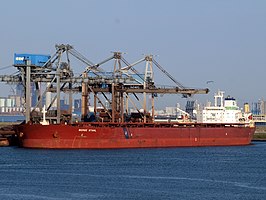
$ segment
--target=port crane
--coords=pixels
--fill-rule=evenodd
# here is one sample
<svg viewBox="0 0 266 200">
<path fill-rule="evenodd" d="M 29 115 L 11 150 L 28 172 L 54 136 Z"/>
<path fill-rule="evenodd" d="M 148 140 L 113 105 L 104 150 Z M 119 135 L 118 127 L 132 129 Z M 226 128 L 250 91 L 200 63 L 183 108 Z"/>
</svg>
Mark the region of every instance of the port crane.
<svg viewBox="0 0 266 200">
<path fill-rule="evenodd" d="M 152 55 L 146 55 L 139 60 L 131 64 L 126 60 L 121 52 L 112 52 L 111 56 L 96 64 L 88 59 L 70 45 L 61 44 L 55 46 L 56 50 L 54 54 L 41 65 L 32 62 L 30 58 L 24 56 L 23 62 L 13 64 L 18 70 L 17 75 L 0 75 L 0 81 L 8 83 L 23 83 L 25 94 L 25 110 L 26 122 L 40 118 L 41 114 L 41 110 L 44 98 L 55 94 L 51 101 L 46 100 L 48 116 L 57 123 L 61 123 L 63 114 L 60 109 L 60 96 L 62 92 L 69 94 L 69 104 L 72 105 L 73 93 L 81 92 L 82 96 L 82 120 L 84 120 L 88 112 L 88 99 L 90 93 L 94 98 L 94 113 L 96 114 L 97 110 L 96 106 L 99 102 L 104 109 L 102 119 L 112 122 L 125 122 L 124 110 L 128 111 L 128 104 L 130 101 L 138 111 L 139 116 L 143 122 L 153 122 L 154 118 L 154 97 L 158 94 L 181 94 L 185 96 L 190 96 L 194 94 L 204 94 L 208 93 L 209 89 L 197 89 L 185 87 L 180 83 L 155 60 Z M 170 87 L 159 87 L 155 85 L 153 70 L 154 65 L 164 74 L 175 83 L 176 86 Z M 75 77 L 70 60 L 70 55 L 82 62 L 86 66 L 83 72 Z M 129 94 L 132 94 L 136 99 L 138 93 L 143 94 L 143 112 L 140 111 L 134 103 Z M 30 89 L 32 84 L 34 85 L 36 94 L 38 100 L 35 107 L 31 110 L 31 98 Z M 152 100 L 152 112 L 150 117 L 146 109 L 146 94 L 151 94 Z M 113 71 L 109 72 L 105 71 L 103 65 L 114 59 Z M 145 61 L 145 73 L 141 74 L 134 68 L 137 65 Z M 107 108 L 99 96 L 100 94 L 110 103 L 111 109 Z M 71 117 L 72 109 L 71 105 L 66 113 Z M 58 109 L 54 111 L 50 110 L 55 102 Z M 111 99 L 107 97 L 107 94 L 111 95 Z M 44 88 L 40 89 L 43 84 Z"/>
</svg>

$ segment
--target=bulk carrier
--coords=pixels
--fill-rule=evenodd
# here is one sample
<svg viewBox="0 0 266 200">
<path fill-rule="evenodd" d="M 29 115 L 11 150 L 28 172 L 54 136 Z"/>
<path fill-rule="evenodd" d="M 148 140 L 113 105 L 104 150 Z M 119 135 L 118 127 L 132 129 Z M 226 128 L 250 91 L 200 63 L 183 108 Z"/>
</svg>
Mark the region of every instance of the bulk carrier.
<svg viewBox="0 0 266 200">
<path fill-rule="evenodd" d="M 32 148 L 75 149 L 95 149 L 136 148 L 175 147 L 218 146 L 247 145 L 251 142 L 255 129 L 250 120 L 250 116 L 240 113 L 235 101 L 226 99 L 224 105 L 216 105 L 211 108 L 205 107 L 199 115 L 199 121 L 185 120 L 173 122 L 157 122 L 155 118 L 154 99 L 160 94 L 180 94 L 185 97 L 197 94 L 207 94 L 209 89 L 193 89 L 185 87 L 178 82 L 158 63 L 154 59 L 152 55 L 148 55 L 134 63 L 130 64 L 124 59 L 121 52 L 114 52 L 112 56 L 97 64 L 91 62 L 69 45 L 56 45 L 56 53 L 52 56 L 45 57 L 27 54 L 15 55 L 14 66 L 18 68 L 20 72 L 19 80 L 24 81 L 26 109 L 26 123 L 15 127 L 22 147 Z M 60 108 L 60 96 L 63 92 L 69 94 L 69 104 L 72 105 L 73 93 L 82 92 L 81 121 L 73 121 L 72 106 L 64 113 Z M 160 87 L 155 85 L 153 70 L 154 66 L 176 84 L 174 87 Z M 87 65 L 82 75 L 75 77 L 69 63 L 69 55 L 74 56 Z M 30 87 L 33 82 L 38 93 L 38 101 L 34 108 L 30 108 Z M 112 72 L 106 72 L 100 67 L 105 63 L 114 58 L 115 62 Z M 133 67 L 145 61 L 145 71 L 142 75 Z M 89 116 L 89 97 L 93 98 L 93 117 Z M 147 106 L 147 94 L 152 108 L 149 113 Z M 142 108 L 138 109 L 134 100 L 141 102 Z M 234 120 L 227 120 L 230 114 L 234 116 Z M 68 61 L 62 61 L 64 52 Z M 46 110 L 42 100 L 46 97 Z M 130 112 L 129 104 L 133 107 L 134 112 Z M 210 121 L 210 117 L 204 118 L 209 114 L 214 120 Z M 45 85 L 45 89 L 40 89 L 41 84 Z M 56 101 L 56 109 L 52 109 Z M 235 106 L 228 106 L 231 102 Z M 101 109 L 97 108 L 100 103 Z M 54 98 L 51 93 L 55 93 Z"/>
</svg>

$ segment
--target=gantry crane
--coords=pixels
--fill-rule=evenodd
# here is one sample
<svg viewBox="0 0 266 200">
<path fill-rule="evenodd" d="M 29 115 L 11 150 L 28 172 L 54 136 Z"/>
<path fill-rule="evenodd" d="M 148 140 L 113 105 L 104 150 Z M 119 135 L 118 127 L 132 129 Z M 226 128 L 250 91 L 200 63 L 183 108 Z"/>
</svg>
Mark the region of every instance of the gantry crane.
<svg viewBox="0 0 266 200">
<path fill-rule="evenodd" d="M 72 96 L 73 92 L 82 92 L 82 119 L 84 120 L 88 110 L 88 100 L 89 94 L 93 94 L 94 98 L 94 109 L 95 115 L 97 102 L 101 104 L 106 114 L 111 122 L 124 122 L 124 111 L 128 112 L 128 101 L 130 101 L 138 111 L 143 121 L 147 123 L 146 94 L 151 94 L 152 100 L 152 110 L 151 119 L 154 119 L 154 98 L 158 93 L 165 94 L 181 94 L 185 96 L 190 96 L 194 94 L 204 94 L 208 93 L 209 89 L 200 89 L 186 88 L 180 83 L 155 60 L 152 55 L 147 55 L 135 62 L 131 64 L 126 61 L 121 52 L 113 52 L 112 56 L 100 62 L 95 64 L 89 60 L 70 45 L 55 45 L 56 51 L 42 66 L 35 65 L 30 59 L 24 59 L 23 63 L 13 65 L 18 69 L 19 74 L 11 76 L 0 76 L 0 81 L 12 83 L 22 83 L 25 89 L 25 108 L 26 122 L 30 121 L 34 112 L 40 112 L 42 107 L 44 97 L 51 93 L 55 93 L 54 97 L 47 106 L 48 111 L 56 101 L 57 109 L 53 118 L 57 123 L 61 123 L 60 97 L 61 91 L 69 94 L 69 105 L 72 105 Z M 176 84 L 172 87 L 159 87 L 155 85 L 153 70 L 153 64 L 171 80 Z M 70 64 L 70 54 L 86 65 L 84 72 L 76 77 Z M 135 105 L 129 94 L 133 94 L 136 98 L 138 93 L 143 94 L 143 108 L 144 112 L 140 112 Z M 30 100 L 31 96 L 30 91 L 31 84 L 34 84 L 38 98 L 36 106 L 31 110 Z M 114 59 L 113 71 L 107 73 L 102 67 L 102 65 Z M 142 62 L 146 62 L 144 75 L 139 73 L 134 67 Z M 99 96 L 102 95 L 111 106 L 111 110 L 106 107 Z M 69 106 L 68 114 L 71 116 L 73 106 Z M 107 94 L 111 94 L 111 98 L 107 98 Z M 44 88 L 40 89 L 40 85 L 45 85 Z"/>
</svg>

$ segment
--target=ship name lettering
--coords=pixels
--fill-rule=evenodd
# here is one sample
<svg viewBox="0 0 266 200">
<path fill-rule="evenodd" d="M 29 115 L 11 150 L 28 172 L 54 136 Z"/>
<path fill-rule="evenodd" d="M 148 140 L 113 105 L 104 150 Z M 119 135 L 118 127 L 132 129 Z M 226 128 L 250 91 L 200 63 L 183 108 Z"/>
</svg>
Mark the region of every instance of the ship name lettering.
<svg viewBox="0 0 266 200">
<path fill-rule="evenodd" d="M 87 132 L 89 130 L 85 129 L 78 129 L 79 132 Z"/>
<path fill-rule="evenodd" d="M 89 129 L 89 132 L 96 132 L 96 129 Z"/>
</svg>

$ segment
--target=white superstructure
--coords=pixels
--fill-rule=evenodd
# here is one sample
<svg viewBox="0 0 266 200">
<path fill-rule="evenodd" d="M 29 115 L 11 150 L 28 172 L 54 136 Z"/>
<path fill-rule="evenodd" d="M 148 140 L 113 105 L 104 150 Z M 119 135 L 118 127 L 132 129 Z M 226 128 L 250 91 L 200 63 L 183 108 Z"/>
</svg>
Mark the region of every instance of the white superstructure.
<svg viewBox="0 0 266 200">
<path fill-rule="evenodd" d="M 218 91 L 218 92 L 214 97 L 215 101 L 214 106 L 211 106 L 211 103 L 203 109 L 197 111 L 197 122 L 202 123 L 249 123 L 251 119 L 251 113 L 246 113 L 242 112 L 238 106 L 236 101 L 235 98 L 229 96 L 224 99 L 224 92 L 220 91 Z"/>
</svg>

